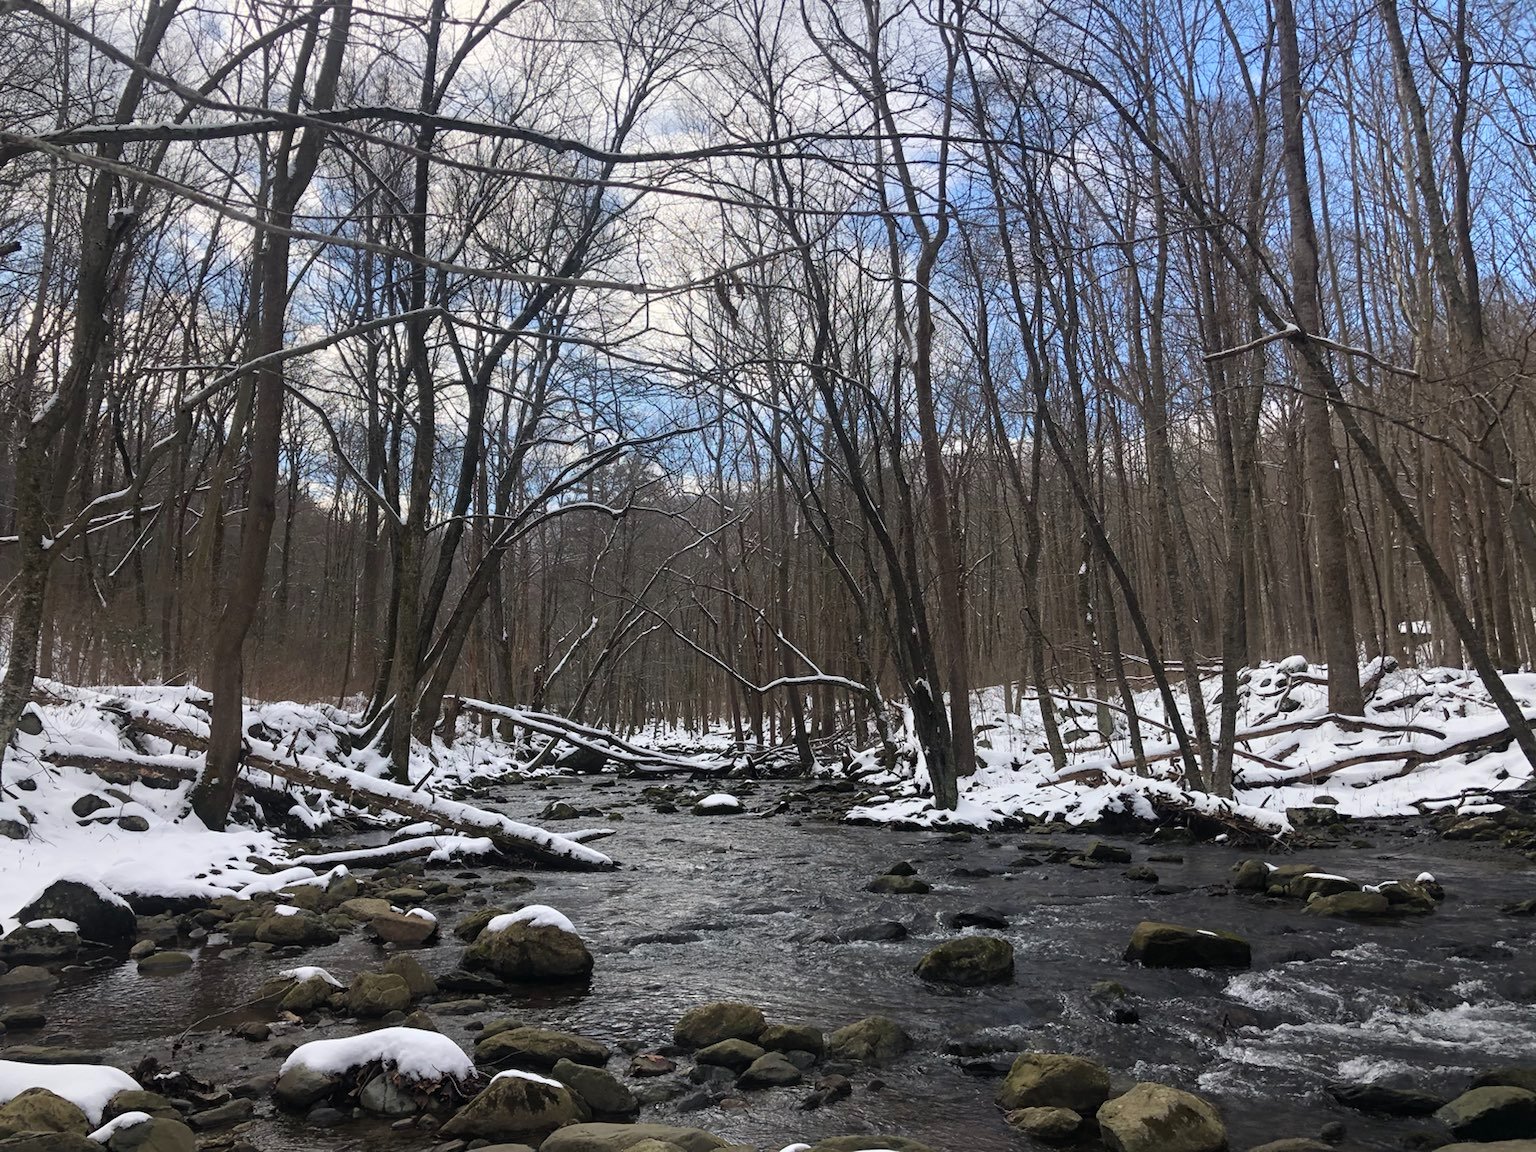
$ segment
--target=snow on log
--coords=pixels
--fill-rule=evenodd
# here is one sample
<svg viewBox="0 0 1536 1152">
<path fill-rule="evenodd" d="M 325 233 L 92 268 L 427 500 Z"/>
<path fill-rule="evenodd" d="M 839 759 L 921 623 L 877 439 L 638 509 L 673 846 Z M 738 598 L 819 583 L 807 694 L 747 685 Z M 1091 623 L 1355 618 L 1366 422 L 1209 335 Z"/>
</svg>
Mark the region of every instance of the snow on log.
<svg viewBox="0 0 1536 1152">
<path fill-rule="evenodd" d="M 501 705 L 466 697 L 458 699 L 461 709 L 509 722 L 534 732 L 600 755 L 639 771 L 655 772 L 678 771 L 717 774 L 729 770 L 729 762 L 675 756 L 631 744 L 609 732 L 554 715 Z"/>
</svg>

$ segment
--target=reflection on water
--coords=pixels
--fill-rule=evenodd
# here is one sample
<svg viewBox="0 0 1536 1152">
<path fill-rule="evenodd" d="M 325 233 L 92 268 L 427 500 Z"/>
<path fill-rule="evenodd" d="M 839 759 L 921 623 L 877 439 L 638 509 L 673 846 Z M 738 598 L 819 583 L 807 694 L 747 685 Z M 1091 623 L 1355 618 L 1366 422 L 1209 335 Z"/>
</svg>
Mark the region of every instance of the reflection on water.
<svg viewBox="0 0 1536 1152">
<path fill-rule="evenodd" d="M 507 786 L 500 808 L 527 820 L 553 797 L 625 811 L 619 835 L 604 844 L 622 865 L 609 875 L 539 873 L 536 898 L 569 914 L 597 958 L 589 993 L 492 998 L 487 1016 L 511 1015 L 614 1042 L 666 1043 L 679 1013 L 702 1000 L 729 998 L 758 1003 L 772 1019 L 812 1022 L 829 1030 L 872 1012 L 894 1016 L 919 1040 L 913 1056 L 891 1068 L 857 1077 L 854 1097 L 816 1113 L 798 1111 L 807 1087 L 746 1094 L 743 1107 L 679 1112 L 675 1102 L 648 1109 L 645 1118 L 691 1124 L 761 1148 L 862 1130 L 904 1135 L 955 1151 L 1022 1148 L 991 1103 L 995 1081 L 967 1075 L 945 1045 L 970 1053 L 1065 1050 L 1105 1061 L 1121 1084 L 1151 1078 L 1203 1092 L 1223 1104 L 1236 1148 L 1315 1131 L 1327 1120 L 1344 1119 L 1354 1148 L 1396 1148 L 1422 1122 L 1382 1120 L 1340 1110 L 1323 1090 L 1332 1079 L 1399 1078 L 1453 1091 L 1471 1070 L 1536 1056 L 1536 963 L 1525 937 L 1505 943 L 1522 922 L 1497 918 L 1496 906 L 1527 895 L 1532 872 L 1384 837 L 1379 850 L 1307 854 L 1317 865 L 1372 881 L 1431 869 L 1452 894 L 1436 915 L 1401 925 L 1358 925 L 1305 918 L 1298 907 L 1212 892 L 1241 853 L 1217 847 L 1185 848 L 1186 864 L 1155 864 L 1167 893 L 1121 878 L 1119 866 L 1089 872 L 1061 866 L 1007 867 L 1032 841 L 1016 834 L 954 843 L 940 834 L 841 826 L 792 807 L 775 818 L 660 816 L 639 805 L 637 783 L 597 792 L 575 780 L 543 793 Z M 49 1032 L 132 1063 L 152 1048 L 163 1053 L 193 1021 L 239 1010 L 266 977 L 293 963 L 242 950 L 232 956 L 207 950 L 191 972 L 144 980 L 128 964 L 78 975 L 50 1000 Z M 978 904 L 1008 913 L 1018 972 L 1012 985 L 957 993 L 937 992 L 916 981 L 911 969 L 926 949 L 952 933 L 939 918 Z M 1256 969 L 1244 974 L 1138 970 L 1119 960 L 1132 925 L 1148 916 L 1234 930 L 1253 941 Z M 225 1082 L 275 1071 L 277 1058 L 206 1023 L 193 1031 L 178 1055 L 194 1072 Z M 422 1134 L 393 1134 L 377 1123 L 316 1132 L 281 1117 L 261 1123 L 250 1138 L 262 1149 L 421 1147 Z M 883 897 L 862 891 L 863 883 L 897 859 L 910 859 L 935 889 L 925 896 Z M 355 936 L 304 955 L 344 979 L 383 958 L 379 948 Z M 895 943 L 835 943 L 825 939 L 841 929 L 888 918 L 905 922 L 911 937 Z M 1128 988 L 1141 1022 L 1117 1025 L 1089 989 L 1105 979 Z M 461 947 L 452 940 L 417 954 L 433 970 L 452 968 Z M 438 1025 L 467 1046 L 466 1018 L 443 1016 Z M 769 808 L 787 789 L 762 784 L 750 804 Z M 432 906 L 450 926 L 467 907 Z M 955 869 L 990 869 L 992 876 L 954 876 Z"/>
</svg>

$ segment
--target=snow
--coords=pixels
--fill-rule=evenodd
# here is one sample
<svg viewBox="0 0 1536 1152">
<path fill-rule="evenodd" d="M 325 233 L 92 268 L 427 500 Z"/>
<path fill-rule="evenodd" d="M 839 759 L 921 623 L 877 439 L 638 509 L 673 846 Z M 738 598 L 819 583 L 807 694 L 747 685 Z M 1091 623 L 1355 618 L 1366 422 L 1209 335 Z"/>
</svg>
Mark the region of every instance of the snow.
<svg viewBox="0 0 1536 1152">
<path fill-rule="evenodd" d="M 293 815 L 307 828 L 323 833 L 343 820 L 377 824 L 380 816 L 366 811 L 370 795 L 407 799 L 432 807 L 463 828 L 449 832 L 420 824 L 407 842 L 349 852 L 290 858 L 279 833 L 259 827 L 253 804 L 239 799 L 226 832 L 211 832 L 188 810 L 191 781 L 202 768 L 202 756 L 147 735 L 130 744 L 120 726 L 122 712 L 207 738 L 206 695 L 194 686 L 113 686 L 89 690 L 40 679 L 53 703 L 32 706 L 43 720 L 41 735 L 18 734 L 0 764 L 0 776 L 8 786 L 24 780 L 36 786 L 29 792 L 0 792 L 0 817 L 30 826 L 27 840 L 0 840 L 0 933 L 17 927 L 16 913 L 36 894 L 61 877 L 75 879 L 117 893 L 213 900 L 230 896 L 252 897 L 298 883 L 323 885 L 338 874 L 333 867 L 417 851 L 434 861 L 493 853 L 493 833 L 525 839 L 574 862 L 602 867 L 612 864 L 607 855 L 566 838 L 445 797 L 470 780 L 522 772 L 532 751 L 481 739 L 412 746 L 409 785 L 385 778 L 389 767 L 373 749 L 343 749 L 330 726 L 350 719 L 336 708 L 281 702 L 247 704 L 244 728 L 273 733 L 273 741 L 252 740 L 253 751 L 326 776 L 337 782 L 336 790 L 291 789 Z M 54 762 L 69 753 L 136 766 L 148 763 L 184 779 L 173 787 L 113 786 L 90 772 Z M 71 806 L 87 794 L 108 800 L 96 818 L 82 824 Z M 129 832 L 116 824 L 126 814 L 144 818 L 149 831 Z M 256 769 L 247 772 L 265 787 L 278 783 Z M 414 823 L 385 814 L 386 823 Z"/>
<path fill-rule="evenodd" d="M 1049 759 L 1037 699 L 1006 707 L 1018 695 L 995 686 L 974 693 L 973 716 L 978 726 L 987 726 L 987 747 L 979 747 L 977 771 L 960 782 L 960 805 L 953 813 L 935 809 L 924 761 L 906 708 L 901 728 L 893 733 L 903 763 L 894 770 L 881 770 L 873 749 L 856 757 L 853 765 L 870 796 L 846 814 L 850 821 L 917 827 L 987 828 L 1023 818 L 1085 826 L 1108 816 L 1132 816 L 1151 822 L 1169 805 L 1215 816 L 1232 816 L 1278 836 L 1291 831 L 1287 808 L 1314 806 L 1323 795 L 1344 818 L 1413 815 L 1449 808 L 1465 814 L 1500 809 L 1502 795 L 1529 785 L 1534 771 L 1514 744 L 1501 751 L 1456 752 L 1457 745 L 1505 730 L 1504 722 L 1474 674 L 1462 669 L 1400 668 L 1384 674 L 1366 718 L 1374 726 L 1361 733 L 1328 720 L 1326 670 L 1299 657 L 1255 667 L 1241 691 L 1233 799 L 1222 799 L 1185 787 L 1177 747 L 1167 736 L 1165 706 L 1154 688 L 1134 697 L 1148 761 L 1146 774 L 1136 771 L 1125 718 L 1117 713 L 1108 744 L 1068 754 L 1059 770 Z M 1536 719 L 1536 673 L 1508 674 L 1504 681 L 1530 718 Z M 1220 678 L 1208 675 L 1202 685 L 1212 725 L 1216 720 Z M 1186 731 L 1193 728 L 1186 689 L 1181 683 L 1174 693 Z M 1381 756 L 1373 762 L 1332 769 L 1334 762 L 1366 754 Z M 1404 754 L 1436 758 L 1402 774 Z M 1304 668 L 1316 679 L 1291 679 Z M 1282 695 L 1295 709 L 1279 711 Z"/>
<path fill-rule="evenodd" d="M 386 1027 L 355 1036 L 314 1041 L 301 1045 L 284 1062 L 278 1074 L 302 1067 L 327 1075 L 338 1075 L 374 1061 L 392 1065 L 400 1075 L 412 1080 L 433 1080 L 449 1077 L 461 1080 L 474 1076 L 475 1069 L 472 1061 L 456 1043 L 440 1033 L 405 1027 Z"/>
<path fill-rule="evenodd" d="M 1427 871 L 1423 871 L 1416 877 L 1415 882 L 1421 884 L 1436 883 L 1436 879 L 1434 875 Z"/>
<path fill-rule="evenodd" d="M 103 1109 L 117 1093 L 129 1090 L 140 1090 L 140 1085 L 123 1071 L 111 1066 L 76 1064 L 41 1065 L 0 1059 L 0 1106 L 30 1088 L 43 1088 L 73 1103 L 82 1110 L 93 1124 L 100 1124 Z"/>
<path fill-rule="evenodd" d="M 437 919 L 435 915 L 425 909 L 418 907 L 414 907 L 404 914 L 408 916 L 418 918 L 431 923 L 436 923 Z"/>
<path fill-rule="evenodd" d="M 148 1113 L 141 1111 L 130 1111 L 121 1114 L 90 1133 L 88 1139 L 101 1144 L 106 1144 L 113 1134 L 119 1130 L 152 1121 L 153 1117 Z"/>
<path fill-rule="evenodd" d="M 705 797 L 696 803 L 696 807 L 702 810 L 726 809 L 733 810 L 739 810 L 742 806 L 741 801 L 735 796 L 725 793 L 716 793 Z"/>
<path fill-rule="evenodd" d="M 301 966 L 283 970 L 279 973 L 280 977 L 294 980 L 301 983 L 309 980 L 318 978 L 335 988 L 343 988 L 342 983 L 338 980 L 325 968 L 316 966 Z"/>
<path fill-rule="evenodd" d="M 49 929 L 60 932 L 68 932 L 77 933 L 79 928 L 76 922 L 65 919 L 47 918 L 29 921 L 24 924 L 25 928 L 34 930 Z"/>
<path fill-rule="evenodd" d="M 534 1073 L 515 1069 L 509 1069 L 498 1073 L 492 1077 L 491 1083 L 504 1078 L 514 1078 L 558 1088 L 567 1087 L 559 1081 L 544 1077 Z"/>
<path fill-rule="evenodd" d="M 517 923 L 528 923 L 534 927 L 552 927 L 575 935 L 576 931 L 571 921 L 556 909 L 545 905 L 536 904 L 526 906 L 516 912 L 500 915 L 489 921 L 484 930 L 486 932 L 500 932 Z"/>
</svg>

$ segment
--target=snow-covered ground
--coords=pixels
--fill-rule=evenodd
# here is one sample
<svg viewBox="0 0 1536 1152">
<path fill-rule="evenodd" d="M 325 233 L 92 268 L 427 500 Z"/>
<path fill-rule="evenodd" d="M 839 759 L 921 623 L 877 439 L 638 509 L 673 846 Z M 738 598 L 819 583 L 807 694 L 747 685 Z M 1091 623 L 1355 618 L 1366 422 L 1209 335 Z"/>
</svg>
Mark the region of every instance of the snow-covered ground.
<svg viewBox="0 0 1536 1152">
<path fill-rule="evenodd" d="M 1058 708 L 1058 719 L 1069 751 L 1066 765 L 1057 770 L 1049 757 L 1037 702 L 1029 698 L 1014 710 L 1004 708 L 1001 688 L 977 693 L 978 772 L 961 783 L 961 801 L 954 813 L 936 810 L 915 743 L 905 737 L 916 772 L 866 773 L 863 782 L 884 792 L 849 813 L 851 819 L 921 825 L 987 827 L 1019 816 L 1081 825 L 1124 812 L 1152 819 L 1154 803 L 1168 802 L 1213 814 L 1229 812 L 1260 828 L 1288 830 L 1287 808 L 1328 805 L 1348 817 L 1406 815 L 1450 807 L 1473 811 L 1499 806 L 1499 794 L 1532 785 L 1533 769 L 1516 747 L 1458 753 L 1403 771 L 1406 753 L 1431 754 L 1507 729 L 1477 677 L 1467 670 L 1446 668 L 1399 669 L 1385 674 L 1367 707 L 1368 728 L 1327 721 L 1326 669 L 1296 657 L 1256 668 L 1244 684 L 1238 716 L 1239 753 L 1234 762 L 1234 798 L 1229 801 L 1184 788 L 1162 701 L 1155 688 L 1136 695 L 1149 773 L 1136 773 L 1125 716 L 1113 710 L 1111 740 L 1100 739 L 1093 704 L 1076 700 Z M 1505 682 L 1529 718 L 1536 718 L 1536 674 L 1508 675 Z M 1220 679 L 1211 675 L 1203 684 L 1210 724 L 1216 725 Z M 1176 693 L 1185 730 L 1194 730 L 1182 681 Z"/>
</svg>

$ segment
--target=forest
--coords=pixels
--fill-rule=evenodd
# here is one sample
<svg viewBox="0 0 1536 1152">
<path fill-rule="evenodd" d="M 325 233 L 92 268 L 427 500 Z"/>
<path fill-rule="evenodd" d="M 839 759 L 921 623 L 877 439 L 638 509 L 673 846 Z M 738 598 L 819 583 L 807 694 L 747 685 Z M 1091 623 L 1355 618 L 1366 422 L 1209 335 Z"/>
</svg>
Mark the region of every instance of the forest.
<svg viewBox="0 0 1536 1152">
<path fill-rule="evenodd" d="M 353 8 L 349 3 L 92 4 L 5 0 L 0 143 L 0 507 L 9 657 L 0 703 L 0 736 L 13 733 L 37 675 L 74 683 L 195 683 L 213 695 L 211 774 L 238 756 L 240 698 L 326 700 L 357 709 L 402 779 L 412 737 L 429 738 L 455 694 L 529 706 L 617 732 L 728 730 L 738 746 L 886 747 L 903 706 L 945 804 L 975 763 L 971 694 L 986 685 L 1037 702 L 1053 762 L 1065 763 L 1061 698 L 1093 700 L 1104 733 L 1145 688 L 1162 696 L 1219 672 L 1219 702 L 1166 711 L 1190 782 L 1230 795 L 1239 678 L 1262 659 L 1298 652 L 1325 669 L 1330 711 L 1359 715 L 1372 660 L 1471 667 L 1529 759 L 1536 740 L 1498 674 L 1530 665 L 1536 645 L 1532 447 L 1533 16 L 1518 4 L 1070 4 L 626 0 Z"/>
</svg>

